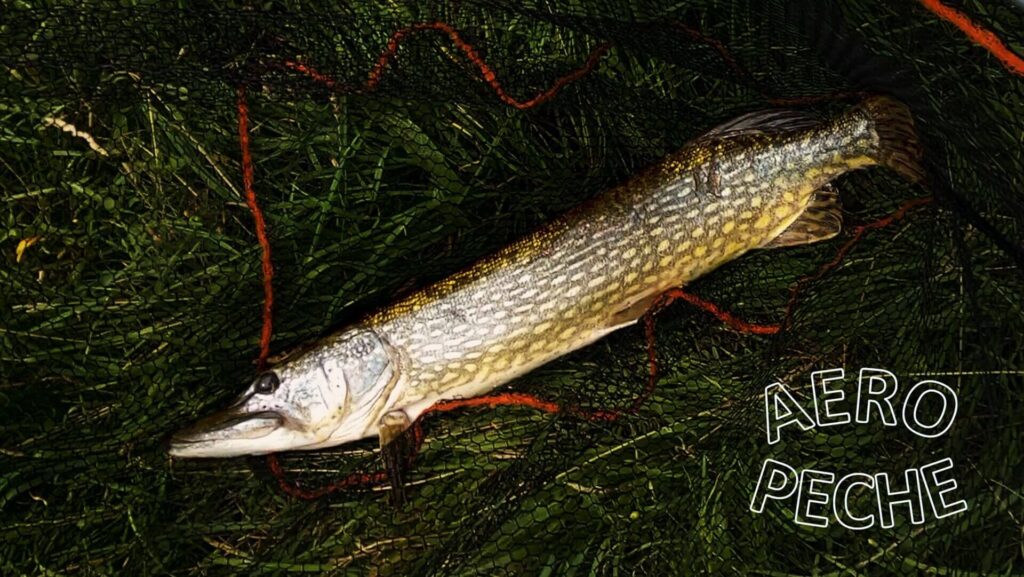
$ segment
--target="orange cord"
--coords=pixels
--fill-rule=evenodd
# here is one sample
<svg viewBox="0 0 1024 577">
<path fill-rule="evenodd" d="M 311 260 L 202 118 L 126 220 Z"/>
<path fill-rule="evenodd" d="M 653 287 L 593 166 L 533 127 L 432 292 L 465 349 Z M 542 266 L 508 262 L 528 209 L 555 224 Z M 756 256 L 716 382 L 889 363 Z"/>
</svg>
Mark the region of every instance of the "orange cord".
<svg viewBox="0 0 1024 577">
<path fill-rule="evenodd" d="M 1024 76 L 1024 58 L 1010 50 L 1001 39 L 989 30 L 982 27 L 975 23 L 965 14 L 953 8 L 946 5 L 939 0 L 920 0 L 925 7 L 939 17 L 957 27 L 974 42 L 984 48 L 1000 60 L 1007 69 L 1018 75 Z"/>
<path fill-rule="evenodd" d="M 423 416 L 433 412 L 445 412 L 460 408 L 485 406 L 490 408 L 513 405 L 530 407 L 543 412 L 554 413 L 559 413 L 562 409 L 559 405 L 553 402 L 541 400 L 532 395 L 519 393 L 504 393 L 500 394 L 463 399 L 458 399 L 442 401 L 433 405 L 424 411 Z"/>
<path fill-rule="evenodd" d="M 265 368 L 270 349 L 273 315 L 273 268 L 271 256 L 271 249 L 266 230 L 265 220 L 254 190 L 254 173 L 250 147 L 248 120 L 249 113 L 245 86 L 240 86 L 237 92 L 238 124 L 239 140 L 241 149 L 243 184 L 246 202 L 254 220 L 256 236 L 262 252 L 262 276 L 264 299 L 262 315 L 263 319 L 260 342 L 260 348 L 257 364 L 259 370 Z"/>
<path fill-rule="evenodd" d="M 770 325 L 762 325 L 743 321 L 727 311 L 722 310 L 716 305 L 680 288 L 668 289 L 664 297 L 666 306 L 675 300 L 679 299 L 710 313 L 723 323 L 740 332 L 752 334 L 765 335 L 775 334 L 779 332 L 780 326 L 776 324 Z"/>
<path fill-rule="evenodd" d="M 380 471 L 369 473 L 355 473 L 342 478 L 327 485 L 313 489 L 305 489 L 295 483 L 289 481 L 276 455 L 270 454 L 265 457 L 270 470 L 277 480 L 279 486 L 283 492 L 293 497 L 306 500 L 315 500 L 337 491 L 382 484 L 387 481 L 388 477 L 385 471 Z"/>
<path fill-rule="evenodd" d="M 700 42 L 708 46 L 717 52 L 724 63 L 739 77 L 752 81 L 754 80 L 746 69 L 742 67 L 723 43 L 715 38 L 707 36 L 698 30 L 689 26 L 678 20 L 672 20 L 669 24 L 694 41 Z"/>
<path fill-rule="evenodd" d="M 401 41 L 412 33 L 424 31 L 438 31 L 447 35 L 455 46 L 478 68 L 483 78 L 501 101 L 508 105 L 521 110 L 529 109 L 552 99 L 565 86 L 581 78 L 593 69 L 611 46 L 609 43 L 600 44 L 591 53 L 583 65 L 570 73 L 557 79 L 550 87 L 532 98 L 522 101 L 516 99 L 506 93 L 493 70 L 484 60 L 473 46 L 464 40 L 459 32 L 450 25 L 444 22 L 435 21 L 414 24 L 396 31 L 390 38 L 363 86 L 363 90 L 371 91 L 377 88 L 385 71 L 395 57 Z M 302 73 L 331 90 L 352 91 L 352 87 L 347 87 L 309 65 L 288 60 L 282 63 L 287 68 Z"/>
</svg>

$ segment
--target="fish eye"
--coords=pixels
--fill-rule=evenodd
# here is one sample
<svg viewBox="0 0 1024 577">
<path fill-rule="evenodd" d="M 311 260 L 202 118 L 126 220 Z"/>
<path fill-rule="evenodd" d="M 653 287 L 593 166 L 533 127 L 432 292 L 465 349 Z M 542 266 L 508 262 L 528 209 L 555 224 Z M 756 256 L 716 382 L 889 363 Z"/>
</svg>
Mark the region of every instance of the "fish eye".
<svg viewBox="0 0 1024 577">
<path fill-rule="evenodd" d="M 253 389 L 256 394 L 271 394 L 276 391 L 280 384 L 280 380 L 277 374 L 272 371 L 262 373 L 258 376 L 253 386 Z"/>
</svg>

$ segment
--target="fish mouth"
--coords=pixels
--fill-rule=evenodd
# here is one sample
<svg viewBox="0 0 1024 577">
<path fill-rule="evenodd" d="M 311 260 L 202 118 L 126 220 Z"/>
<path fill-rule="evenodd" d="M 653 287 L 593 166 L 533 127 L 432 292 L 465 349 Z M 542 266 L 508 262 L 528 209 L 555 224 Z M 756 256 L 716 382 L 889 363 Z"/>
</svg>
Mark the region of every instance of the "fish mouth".
<svg viewBox="0 0 1024 577">
<path fill-rule="evenodd" d="M 240 454 L 239 451 L 253 452 L 252 448 L 259 445 L 261 440 L 282 429 L 286 420 L 282 415 L 273 411 L 266 411 L 251 413 L 232 407 L 203 419 L 175 433 L 170 437 L 168 450 L 173 457 L 219 457 Z"/>
</svg>

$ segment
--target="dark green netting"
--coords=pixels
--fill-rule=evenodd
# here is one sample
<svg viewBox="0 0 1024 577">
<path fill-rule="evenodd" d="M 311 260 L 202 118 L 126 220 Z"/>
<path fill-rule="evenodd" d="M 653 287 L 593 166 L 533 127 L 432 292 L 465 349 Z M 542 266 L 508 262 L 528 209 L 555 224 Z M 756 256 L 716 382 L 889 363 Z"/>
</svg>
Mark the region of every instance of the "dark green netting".
<svg viewBox="0 0 1024 577">
<path fill-rule="evenodd" d="M 1021 442 L 1023 422 L 1024 80 L 916 2 L 791 2 L 753 0 L 512 2 L 465 1 L 317 4 L 301 2 L 246 3 L 209 11 L 164 3 L 0 4 L 0 573 L 62 575 L 229 574 L 488 575 L 862 574 L 1017 575 L 1024 573 Z M 774 336 L 743 335 L 686 303 L 677 303 L 657 317 L 660 382 L 638 413 L 609 423 L 515 407 L 459 410 L 426 418 L 424 446 L 409 474 L 409 503 L 396 511 L 383 487 L 358 487 L 308 502 L 284 494 L 262 458 L 172 462 L 162 444 L 169 433 L 233 398 L 254 375 L 261 320 L 260 251 L 242 191 L 235 97 L 239 85 L 248 91 L 257 190 L 274 253 L 274 352 L 307 342 L 410 290 L 448 275 L 634 173 L 710 127 L 778 99 L 870 90 L 894 93 L 912 104 L 935 181 L 929 189 L 910 186 L 881 168 L 843 176 L 838 182 L 848 230 L 828 243 L 750 254 L 699 280 L 688 289 L 749 321 L 779 322 L 795 283 L 833 259 L 857 226 L 885 217 L 908 199 L 933 194 L 937 200 L 887 227 L 867 232 L 837 267 L 801 288 L 790 328 Z M 793 502 L 771 502 L 761 515 L 748 509 L 765 458 L 832 472 L 902 472 L 949 456 L 967 512 L 913 526 L 902 512 L 892 529 L 807 528 L 793 523 Z M 765 442 L 763 388 L 780 379 L 808 401 L 811 371 L 844 366 L 851 388 L 859 367 L 891 369 L 903 388 L 929 377 L 956 389 L 960 411 L 950 432 L 931 440 L 875 422 L 802 432 L 789 426 L 778 446 Z M 521 378 L 506 389 L 592 410 L 628 406 L 644 388 L 648 372 L 643 330 L 625 330 Z M 512 97 L 528 99 L 583 63 L 600 42 L 614 45 L 593 70 L 542 105 L 523 111 L 504 105 L 445 34 L 427 32 L 406 38 L 376 89 L 338 93 L 280 64 L 294 58 L 352 88 L 363 84 L 393 32 L 413 22 L 449 22 L 482 55 Z M 290 479 L 310 488 L 381 468 L 374 441 L 280 457 Z M 1024 54 L 1024 10 L 1011 1 L 968 1 L 957 6 Z"/>
</svg>

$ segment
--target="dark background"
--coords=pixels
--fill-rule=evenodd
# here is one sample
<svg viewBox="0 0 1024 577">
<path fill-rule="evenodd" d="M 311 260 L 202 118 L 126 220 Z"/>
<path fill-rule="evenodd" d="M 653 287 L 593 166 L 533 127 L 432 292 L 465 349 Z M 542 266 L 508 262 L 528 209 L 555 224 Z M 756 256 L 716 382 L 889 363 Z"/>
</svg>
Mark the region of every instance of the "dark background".
<svg viewBox="0 0 1024 577">
<path fill-rule="evenodd" d="M 210 11 L 170 3 L 0 4 L 0 573 L 49 575 L 420 574 L 642 575 L 647 574 L 1024 574 L 1022 536 L 1022 291 L 1024 80 L 916 2 L 628 1 L 596 2 L 404 2 L 326 7 L 304 2 L 244 3 Z M 883 169 L 861 171 L 838 180 L 848 231 L 828 243 L 749 255 L 699 280 L 689 289 L 750 321 L 779 322 L 794 284 L 832 260 L 857 226 L 885 216 L 910 198 L 934 194 L 936 201 L 890 226 L 864 235 L 839 266 L 802 288 L 790 329 L 769 337 L 737 333 L 696 308 L 678 303 L 658 317 L 660 383 L 638 414 L 607 424 L 517 407 L 465 410 L 426 419 L 426 442 L 411 474 L 410 503 L 395 511 L 382 488 L 353 489 L 310 502 L 284 495 L 262 459 L 171 461 L 161 445 L 169 433 L 234 396 L 254 374 L 261 319 L 260 252 L 242 193 L 235 93 L 239 84 L 248 87 L 257 195 L 267 218 L 276 272 L 274 353 L 311 340 L 414 287 L 442 278 L 637 171 L 718 123 L 784 98 L 879 90 L 903 97 L 915 111 L 934 182 L 929 188 L 908 186 Z M 819 470 L 891 474 L 951 456 L 967 513 L 915 527 L 902 518 L 892 530 L 813 529 L 793 524 L 791 505 L 771 504 L 761 516 L 747 510 L 757 476 L 765 457 Z M 903 387 L 930 376 L 957 389 L 961 411 L 950 433 L 929 441 L 879 423 L 784 434 L 784 444 L 767 448 L 761 391 L 781 379 L 807 401 L 810 371 L 844 366 L 851 377 L 864 365 L 892 369 Z M 646 348 L 641 329 L 629 329 L 517 380 L 507 389 L 595 409 L 627 406 L 646 384 Z M 350 87 L 363 83 L 393 32 L 414 22 L 439 20 L 452 24 L 492 68 L 508 94 L 526 100 L 581 64 L 600 41 L 614 45 L 593 71 L 544 104 L 523 112 L 502 103 L 448 37 L 431 31 L 408 37 L 375 91 L 333 92 L 278 63 L 297 58 Z M 289 476 L 309 487 L 380 468 L 374 442 L 281 457 Z M 1009 1 L 966 1 L 955 5 L 1024 54 L 1024 11 Z M 810 108 L 828 110 L 842 105 L 827 98 Z M 871 507 L 871 494 L 860 494 L 856 506 Z"/>
</svg>

